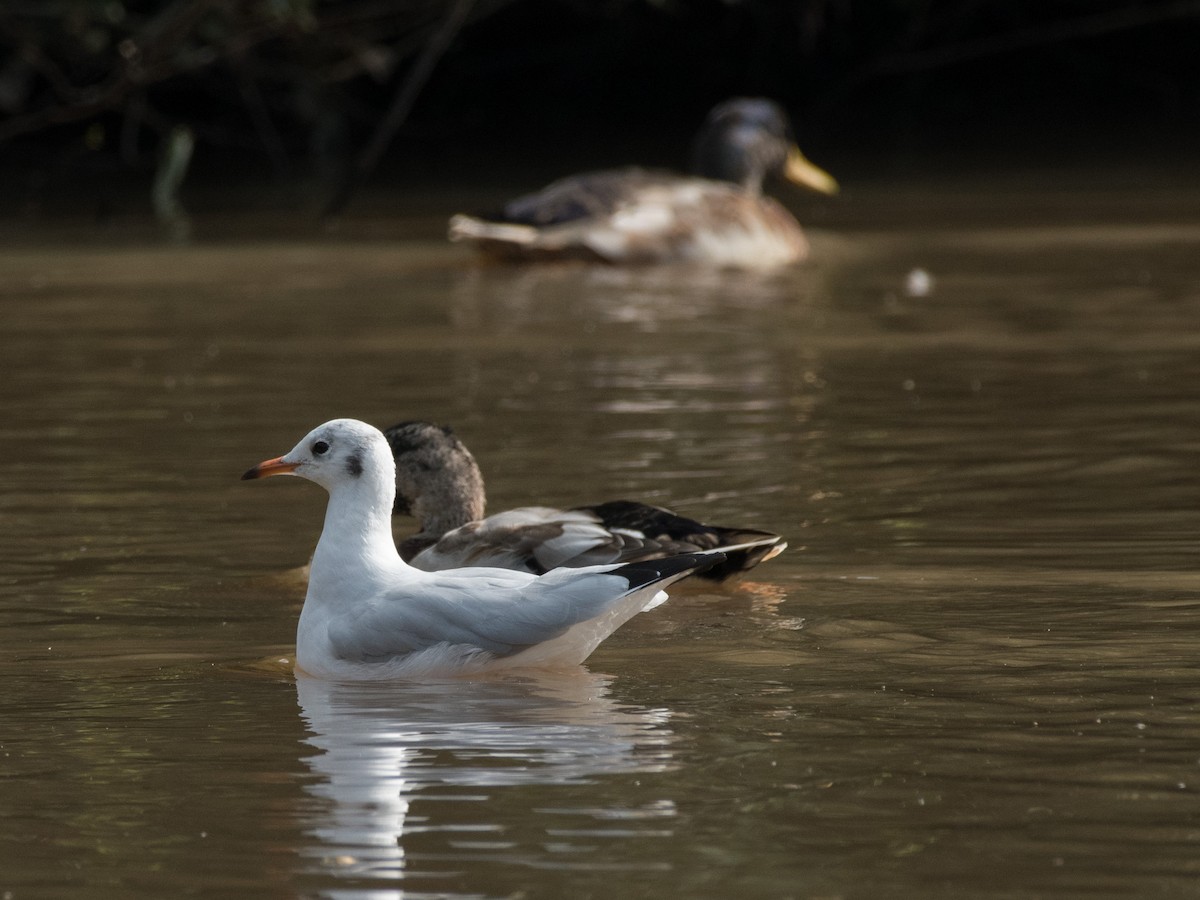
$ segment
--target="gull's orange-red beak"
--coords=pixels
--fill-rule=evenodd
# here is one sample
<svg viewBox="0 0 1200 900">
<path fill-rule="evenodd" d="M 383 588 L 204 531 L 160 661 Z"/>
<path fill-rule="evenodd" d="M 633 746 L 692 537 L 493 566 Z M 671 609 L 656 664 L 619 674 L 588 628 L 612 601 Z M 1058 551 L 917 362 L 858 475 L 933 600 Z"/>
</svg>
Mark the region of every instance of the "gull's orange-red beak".
<svg viewBox="0 0 1200 900">
<path fill-rule="evenodd" d="M 242 476 L 242 480 L 248 480 L 280 475 L 292 474 L 300 463 L 284 462 L 282 456 L 261 462 L 247 471 Z"/>
</svg>

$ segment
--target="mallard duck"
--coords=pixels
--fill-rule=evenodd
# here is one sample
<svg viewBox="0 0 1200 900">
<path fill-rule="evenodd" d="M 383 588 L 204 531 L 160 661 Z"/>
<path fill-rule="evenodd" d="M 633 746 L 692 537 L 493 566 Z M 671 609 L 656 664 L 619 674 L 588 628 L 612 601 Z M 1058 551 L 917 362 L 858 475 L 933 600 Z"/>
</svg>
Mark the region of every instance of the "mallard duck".
<svg viewBox="0 0 1200 900">
<path fill-rule="evenodd" d="M 471 453 L 450 428 L 412 420 L 383 430 L 396 459 L 397 487 L 394 514 L 415 516 L 421 530 L 398 543 L 401 556 L 412 566 L 432 572 L 468 566 L 493 566 L 541 574 L 559 567 L 574 567 L 652 559 L 716 549 L 723 552 L 727 560 L 706 570 L 702 577 L 719 581 L 749 569 L 783 551 L 787 545 L 780 536 L 764 531 L 707 525 L 643 503 L 622 500 L 568 509 L 524 507 L 485 517 L 484 479 Z"/>
<path fill-rule="evenodd" d="M 311 563 L 308 589 L 297 627 L 296 667 L 311 676 L 336 680 L 412 679 L 475 674 L 499 669 L 577 665 L 626 620 L 667 600 L 663 589 L 683 577 L 724 560 L 719 551 L 628 564 L 559 570 L 543 575 L 493 569 L 468 569 L 432 573 L 415 569 L 401 559 L 393 542 L 389 509 L 394 492 L 395 465 L 388 443 L 378 429 L 354 419 L 337 419 L 315 428 L 285 455 L 261 462 L 242 475 L 244 480 L 291 474 L 318 483 L 330 493 L 324 527 Z"/>
<path fill-rule="evenodd" d="M 584 257 L 616 264 L 687 263 L 736 268 L 769 268 L 797 262 L 807 256 L 808 244 L 798 222 L 781 204 L 761 193 L 765 176 L 778 176 L 823 193 L 834 194 L 839 187 L 831 176 L 808 161 L 793 141 L 786 113 L 771 100 L 740 98 L 721 103 L 710 112 L 694 144 L 692 176 L 632 168 L 601 171 L 564 178 L 535 193 L 509 201 L 498 215 L 481 217 L 459 214 L 449 220 L 450 241 L 473 241 L 488 254 L 521 258 Z"/>
</svg>

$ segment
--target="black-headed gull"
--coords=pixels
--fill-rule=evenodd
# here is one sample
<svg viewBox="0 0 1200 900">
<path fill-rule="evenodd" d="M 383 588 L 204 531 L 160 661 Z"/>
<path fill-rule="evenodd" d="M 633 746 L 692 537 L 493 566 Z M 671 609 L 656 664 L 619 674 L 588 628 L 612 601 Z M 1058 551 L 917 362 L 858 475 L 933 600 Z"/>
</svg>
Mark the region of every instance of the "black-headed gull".
<svg viewBox="0 0 1200 900">
<path fill-rule="evenodd" d="M 412 420 L 384 429 L 396 460 L 397 482 L 395 513 L 415 516 L 421 531 L 399 542 L 400 555 L 413 566 L 429 571 L 475 566 L 500 567 L 541 574 L 556 568 L 628 562 L 717 549 L 726 554 L 727 560 L 698 574 L 717 581 L 745 571 L 783 551 L 788 546 L 781 536 L 764 531 L 707 525 L 643 503 L 622 500 L 568 509 L 524 507 L 484 517 L 485 497 L 483 477 L 472 455 L 450 428 Z"/>
<path fill-rule="evenodd" d="M 323 486 L 329 494 L 324 527 L 311 563 L 308 590 L 298 624 L 296 664 L 307 675 L 336 680 L 378 680 L 466 675 L 501 669 L 577 665 L 627 619 L 666 600 L 663 588 L 682 577 L 725 560 L 718 551 L 626 564 L 555 570 L 543 576 L 497 568 L 476 568 L 430 573 L 410 567 L 397 553 L 390 526 L 395 492 L 395 465 L 389 444 L 379 429 L 354 419 L 336 419 L 314 429 L 285 455 L 259 463 L 242 476 L 245 480 L 285 474 L 300 476 Z"/>
</svg>

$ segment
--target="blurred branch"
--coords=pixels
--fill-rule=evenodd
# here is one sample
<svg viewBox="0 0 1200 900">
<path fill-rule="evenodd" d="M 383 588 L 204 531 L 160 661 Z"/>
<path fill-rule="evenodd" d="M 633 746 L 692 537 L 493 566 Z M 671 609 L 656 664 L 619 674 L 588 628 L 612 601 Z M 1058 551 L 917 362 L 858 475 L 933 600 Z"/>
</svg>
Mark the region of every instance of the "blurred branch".
<svg viewBox="0 0 1200 900">
<path fill-rule="evenodd" d="M 86 60 L 94 66 L 97 58 L 103 66 L 100 77 L 87 84 L 72 80 L 70 67 L 85 51 L 68 47 L 63 39 L 70 27 L 52 16 L 53 8 L 21 13 L 0 7 L 0 51 L 7 45 L 15 55 L 26 60 L 50 88 L 51 93 L 0 123 L 0 142 L 63 124 L 78 122 L 121 109 L 135 92 L 231 59 L 230 69 L 241 82 L 238 86 L 254 126 L 271 156 L 277 157 L 276 129 L 264 119 L 261 88 L 245 79 L 246 67 L 241 61 L 259 45 L 306 31 L 295 50 L 302 63 L 291 68 L 293 80 L 307 79 L 324 58 L 344 59 L 349 65 L 340 67 L 343 79 L 363 72 L 370 63 L 357 49 L 363 44 L 355 29 L 377 29 L 370 40 L 397 34 L 407 38 L 429 18 L 430 11 L 446 5 L 445 0 L 418 0 L 346 4 L 328 22 L 309 19 L 307 29 L 297 26 L 304 17 L 271 15 L 229 0 L 177 0 L 132 29 L 103 19 L 105 6 L 96 4 L 98 20 L 86 22 L 88 28 L 106 32 L 110 46 L 103 56 L 93 52 Z M 446 19 L 457 23 L 445 40 L 452 40 L 471 5 L 455 0 Z M 62 58 L 57 60 L 48 55 L 53 46 Z M 46 31 L 47 18 L 59 31 Z M 440 46 L 433 61 L 446 49 Z"/>
<path fill-rule="evenodd" d="M 149 22 L 137 35 L 123 39 L 116 48 L 119 60 L 103 84 L 78 88 L 62 72 L 47 62 L 41 50 L 27 34 L 22 37 L 19 51 L 29 58 L 42 60 L 41 70 L 58 72 L 52 81 L 56 92 L 64 102 L 0 122 L 0 143 L 17 136 L 57 125 L 86 120 L 101 113 L 117 109 L 134 89 L 213 62 L 208 54 L 180 56 L 173 61 L 166 59 L 167 54 L 178 47 L 198 21 L 221 0 L 178 0 Z M 5 18 L 0 20 L 5 30 L 21 36 L 21 31 Z"/>
<path fill-rule="evenodd" d="M 152 203 L 157 217 L 173 240 L 181 242 L 186 240 L 190 232 L 190 220 L 179 198 L 179 192 L 187 173 L 191 160 L 194 143 L 192 132 L 185 126 L 176 126 L 171 132 L 164 144 L 152 191 Z"/>
<path fill-rule="evenodd" d="M 991 36 L 949 44 L 924 50 L 915 50 L 885 57 L 868 67 L 861 80 L 876 76 L 902 74 L 931 70 L 1041 46 L 1092 38 L 1176 20 L 1197 18 L 1200 14 L 1200 0 L 1174 0 L 1157 6 L 1136 5 L 1029 27 Z"/>
<path fill-rule="evenodd" d="M 437 64 L 467 20 L 475 0 L 454 0 L 443 22 L 427 43 L 404 81 L 400 85 L 384 118 L 336 193 L 322 212 L 323 217 L 334 214 L 344 207 L 360 183 L 372 173 L 398 130 L 407 118 L 416 99 L 428 80 Z"/>
<path fill-rule="evenodd" d="M 1200 0 L 1092 0 L 1057 5 L 1040 0 L 794 0 L 215 0 L 0 0 L 0 145 L 20 139 L 36 157 L 48 146 L 76 156 L 86 124 L 88 151 L 104 148 L 124 165 L 145 164 L 144 134 L 160 143 L 180 124 L 195 136 L 198 154 L 213 160 L 212 148 L 253 149 L 279 173 L 289 173 L 301 157 L 331 195 L 323 214 L 338 212 L 376 171 L 401 134 L 414 133 L 413 113 L 436 77 L 440 90 L 428 98 L 422 123 L 444 138 L 480 116 L 494 127 L 508 127 L 509 104 L 530 110 L 547 100 L 579 118 L 596 108 L 670 91 L 665 103 L 726 88 L 787 93 L 795 103 L 810 91 L 831 109 L 864 84 L 1040 48 L 1108 37 L 1068 66 L 1100 68 L 1116 83 L 1146 67 L 1186 93 L 1197 92 L 1190 32 L 1174 23 L 1200 20 Z M 1058 58 L 1040 52 L 1026 78 L 1018 60 L 1002 60 L 1024 91 L 1057 76 Z M 1095 65 L 1095 55 L 1121 49 L 1123 39 L 1110 37 L 1152 26 L 1158 29 L 1125 38 L 1135 50 L 1116 73 Z M 991 71 L 982 67 L 968 78 L 927 79 L 950 93 L 968 90 Z M 464 30 L 502 10 L 509 12 L 463 41 Z"/>
<path fill-rule="evenodd" d="M 281 136 L 271 116 L 270 110 L 257 81 L 252 77 L 244 65 L 235 63 L 234 67 L 242 100 L 250 116 L 260 141 L 278 174 L 286 173 L 290 166 L 288 156 Z"/>
</svg>

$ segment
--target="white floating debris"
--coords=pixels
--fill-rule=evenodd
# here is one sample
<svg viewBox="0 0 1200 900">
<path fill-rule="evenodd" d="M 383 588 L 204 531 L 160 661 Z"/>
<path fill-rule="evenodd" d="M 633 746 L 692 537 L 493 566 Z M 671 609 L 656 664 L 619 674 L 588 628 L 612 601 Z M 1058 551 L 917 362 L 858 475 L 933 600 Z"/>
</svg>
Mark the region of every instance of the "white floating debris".
<svg viewBox="0 0 1200 900">
<path fill-rule="evenodd" d="M 905 292 L 910 297 L 925 297 L 932 293 L 934 282 L 933 276 L 928 271 L 921 268 L 914 268 L 907 273 L 905 280 Z"/>
</svg>

